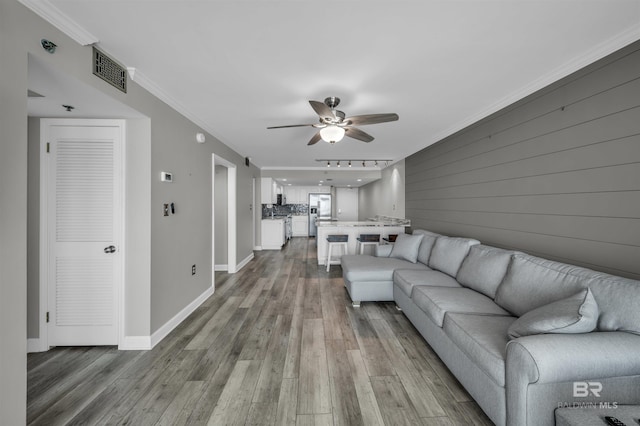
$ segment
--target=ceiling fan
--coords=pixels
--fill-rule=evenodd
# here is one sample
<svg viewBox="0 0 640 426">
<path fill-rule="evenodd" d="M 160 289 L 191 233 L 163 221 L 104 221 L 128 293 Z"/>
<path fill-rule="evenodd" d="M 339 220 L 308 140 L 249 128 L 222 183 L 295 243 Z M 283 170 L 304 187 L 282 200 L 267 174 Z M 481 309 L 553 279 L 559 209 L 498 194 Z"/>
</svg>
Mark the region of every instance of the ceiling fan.
<svg viewBox="0 0 640 426">
<path fill-rule="evenodd" d="M 319 117 L 319 123 L 313 124 L 290 125 L 267 127 L 267 129 L 272 129 L 309 126 L 319 129 L 307 144 L 310 145 L 316 144 L 321 139 L 331 144 L 338 142 L 345 136 L 365 142 L 370 142 L 374 140 L 374 137 L 354 126 L 374 124 L 395 121 L 399 119 L 398 115 L 394 113 L 372 114 L 353 116 L 345 118 L 345 112 L 335 109 L 339 104 L 341 100 L 337 97 L 328 97 L 322 102 L 310 100 L 309 103 Z"/>
</svg>

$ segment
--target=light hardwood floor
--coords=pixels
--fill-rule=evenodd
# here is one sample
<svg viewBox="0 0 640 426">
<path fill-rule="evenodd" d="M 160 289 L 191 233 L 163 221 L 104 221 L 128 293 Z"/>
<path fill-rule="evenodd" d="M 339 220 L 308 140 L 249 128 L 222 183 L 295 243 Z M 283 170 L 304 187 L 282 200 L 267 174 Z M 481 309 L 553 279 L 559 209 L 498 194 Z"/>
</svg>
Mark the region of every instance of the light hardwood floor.
<svg viewBox="0 0 640 426">
<path fill-rule="evenodd" d="M 491 425 L 490 421 L 449 372 L 442 362 L 393 303 L 363 303 L 361 308 L 352 308 L 344 287 L 339 266 L 332 266 L 329 273 L 316 264 L 315 240 L 296 237 L 280 251 L 257 251 L 255 259 L 236 274 L 216 273 L 216 292 L 186 320 L 151 351 L 119 351 L 112 347 L 59 348 L 28 356 L 28 423 L 35 425 L 228 425 L 235 424 L 258 425 Z"/>
</svg>

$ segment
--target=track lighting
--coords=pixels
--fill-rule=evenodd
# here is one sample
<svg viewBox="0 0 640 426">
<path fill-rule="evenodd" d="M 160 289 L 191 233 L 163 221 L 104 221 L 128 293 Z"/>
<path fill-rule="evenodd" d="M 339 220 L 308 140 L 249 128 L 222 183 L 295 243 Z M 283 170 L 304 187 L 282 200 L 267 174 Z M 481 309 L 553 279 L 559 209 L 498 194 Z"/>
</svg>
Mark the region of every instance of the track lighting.
<svg viewBox="0 0 640 426">
<path fill-rule="evenodd" d="M 317 159 L 314 161 L 321 162 L 326 162 L 326 167 L 329 168 L 331 167 L 333 162 L 335 162 L 335 164 L 338 168 L 342 168 L 342 163 L 346 163 L 350 169 L 354 163 L 362 162 L 362 167 L 382 167 L 384 162 L 384 167 L 388 166 L 392 161 L 388 159 L 368 159 L 364 160 L 342 159 Z"/>
</svg>

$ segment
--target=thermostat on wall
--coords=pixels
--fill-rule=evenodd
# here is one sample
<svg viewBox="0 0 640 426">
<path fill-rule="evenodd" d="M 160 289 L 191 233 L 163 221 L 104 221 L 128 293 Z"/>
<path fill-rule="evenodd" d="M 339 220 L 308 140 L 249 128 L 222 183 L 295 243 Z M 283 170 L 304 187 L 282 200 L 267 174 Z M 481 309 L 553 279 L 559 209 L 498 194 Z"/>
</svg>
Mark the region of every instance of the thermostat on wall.
<svg viewBox="0 0 640 426">
<path fill-rule="evenodd" d="M 166 182 L 172 182 L 172 173 L 168 172 L 161 172 L 161 181 Z"/>
</svg>

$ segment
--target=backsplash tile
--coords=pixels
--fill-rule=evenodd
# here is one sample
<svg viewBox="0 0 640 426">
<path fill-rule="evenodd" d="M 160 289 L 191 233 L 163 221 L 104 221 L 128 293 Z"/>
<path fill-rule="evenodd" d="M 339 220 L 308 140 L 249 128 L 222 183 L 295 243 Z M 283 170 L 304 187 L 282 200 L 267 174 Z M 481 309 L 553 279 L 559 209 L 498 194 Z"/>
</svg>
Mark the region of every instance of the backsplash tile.
<svg viewBox="0 0 640 426">
<path fill-rule="evenodd" d="M 277 216 L 281 216 L 290 214 L 295 215 L 304 215 L 308 214 L 308 204 L 300 204 L 272 205 L 270 209 L 267 204 L 262 204 L 262 218 L 270 217 L 272 213 Z"/>
</svg>

